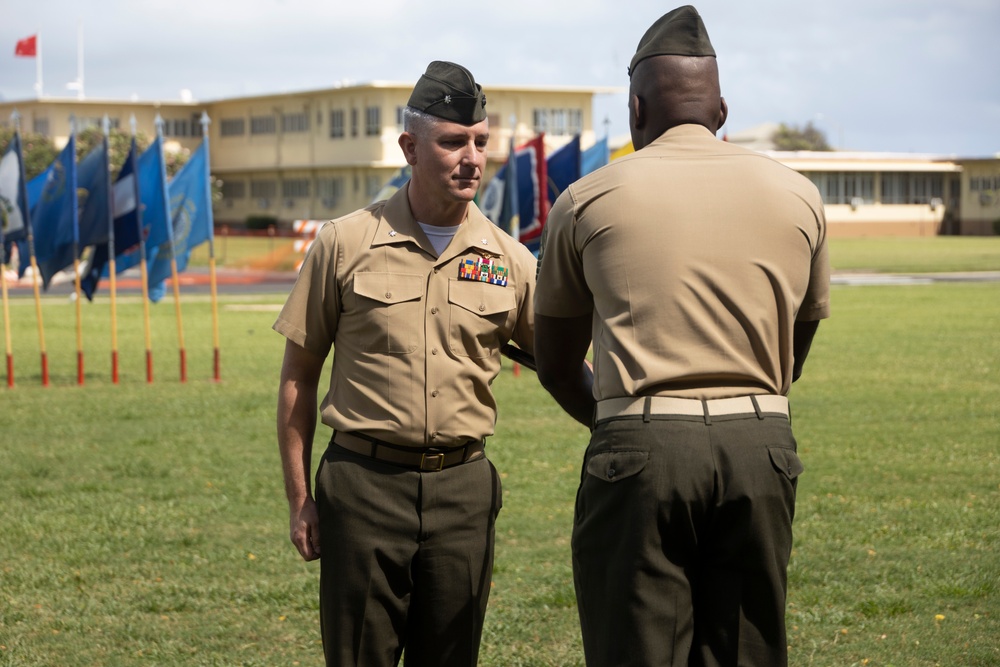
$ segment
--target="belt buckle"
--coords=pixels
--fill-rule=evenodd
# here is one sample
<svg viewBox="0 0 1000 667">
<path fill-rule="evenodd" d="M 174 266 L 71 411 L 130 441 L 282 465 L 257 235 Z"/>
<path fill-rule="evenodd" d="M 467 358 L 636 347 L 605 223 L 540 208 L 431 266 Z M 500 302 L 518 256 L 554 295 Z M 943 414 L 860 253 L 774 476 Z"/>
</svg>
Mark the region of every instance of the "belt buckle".
<svg viewBox="0 0 1000 667">
<path fill-rule="evenodd" d="M 442 471 L 445 459 L 445 454 L 442 452 L 422 452 L 419 468 L 422 471 Z"/>
</svg>

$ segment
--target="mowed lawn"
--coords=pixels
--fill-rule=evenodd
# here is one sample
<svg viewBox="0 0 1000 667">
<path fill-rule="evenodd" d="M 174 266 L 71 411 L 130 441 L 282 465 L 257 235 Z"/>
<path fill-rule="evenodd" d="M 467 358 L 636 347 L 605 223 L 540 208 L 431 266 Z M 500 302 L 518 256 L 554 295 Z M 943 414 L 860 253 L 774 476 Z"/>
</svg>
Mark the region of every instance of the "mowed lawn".
<svg viewBox="0 0 1000 667">
<path fill-rule="evenodd" d="M 318 566 L 301 562 L 287 538 L 287 517 L 274 434 L 274 405 L 283 339 L 269 329 L 282 296 L 221 296 L 222 382 L 212 382 L 211 307 L 206 296 L 185 296 L 182 308 L 189 382 L 178 382 L 177 320 L 170 298 L 152 307 L 154 383 L 146 384 L 141 303 L 124 296 L 119 302 L 120 385 L 110 383 L 109 308 L 106 296 L 83 305 L 86 375 L 83 387 L 76 383 L 75 313 L 65 296 L 42 299 L 52 385 L 41 387 L 34 302 L 20 296 L 10 304 L 16 387 L 0 389 L 0 666 L 193 665 L 321 665 L 316 592 Z M 806 473 L 800 479 L 787 613 L 791 665 L 1000 666 L 1000 283 L 941 283 L 914 285 L 833 287 L 833 318 L 822 324 L 803 378 L 792 388 L 793 420 Z M 504 506 L 498 524 L 497 560 L 481 665 L 583 665 L 570 565 L 572 508 L 587 433 L 556 408 L 528 370 L 516 377 L 508 363 L 495 384 L 502 413 L 488 452 L 503 474 Z M 955 266 L 953 246 L 939 245 L 948 265 L 920 260 L 927 270 L 999 269 L 1000 243 L 986 238 L 974 261 Z M 861 257 L 857 270 L 877 270 L 888 261 L 876 250 L 847 250 Z M 850 258 L 834 245 L 834 267 Z M 317 457 L 329 434 L 321 428 L 316 441 Z"/>
</svg>

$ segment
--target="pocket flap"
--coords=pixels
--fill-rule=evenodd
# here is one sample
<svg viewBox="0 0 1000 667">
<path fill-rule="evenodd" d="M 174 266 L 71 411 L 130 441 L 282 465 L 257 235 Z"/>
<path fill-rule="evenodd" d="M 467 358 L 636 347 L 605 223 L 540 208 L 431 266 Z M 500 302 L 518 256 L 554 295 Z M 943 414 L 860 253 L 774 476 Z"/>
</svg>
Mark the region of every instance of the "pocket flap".
<svg viewBox="0 0 1000 667">
<path fill-rule="evenodd" d="M 635 475 L 643 470 L 648 460 L 648 452 L 638 451 L 609 451 L 596 454 L 588 461 L 586 470 L 589 475 L 613 483 Z"/>
<path fill-rule="evenodd" d="M 479 283 L 470 281 L 454 280 L 449 284 L 449 301 L 454 304 L 480 316 L 484 316 L 511 311 L 516 308 L 516 297 L 513 289 L 485 283 Z"/>
<path fill-rule="evenodd" d="M 382 272 L 361 272 L 354 275 L 354 291 L 357 295 L 388 304 L 399 303 L 419 299 L 423 296 L 426 282 L 424 276 L 415 274 L 405 274 Z"/>
<path fill-rule="evenodd" d="M 804 466 L 794 450 L 788 448 L 774 447 L 769 447 L 769 453 L 772 463 L 776 470 L 784 474 L 790 479 L 796 479 L 804 470 Z"/>
</svg>

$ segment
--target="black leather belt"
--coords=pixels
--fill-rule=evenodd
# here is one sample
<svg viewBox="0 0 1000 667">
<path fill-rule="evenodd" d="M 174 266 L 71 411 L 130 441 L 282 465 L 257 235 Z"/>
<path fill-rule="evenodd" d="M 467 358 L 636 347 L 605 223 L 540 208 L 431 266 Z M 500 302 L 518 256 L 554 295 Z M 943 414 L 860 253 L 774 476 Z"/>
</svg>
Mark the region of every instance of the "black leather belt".
<svg viewBox="0 0 1000 667">
<path fill-rule="evenodd" d="M 414 448 L 397 445 L 356 433 L 346 432 L 335 432 L 331 440 L 333 444 L 346 450 L 390 464 L 410 469 L 424 471 L 437 471 L 483 457 L 485 446 L 484 441 L 471 441 L 467 444 L 449 448 Z"/>
</svg>

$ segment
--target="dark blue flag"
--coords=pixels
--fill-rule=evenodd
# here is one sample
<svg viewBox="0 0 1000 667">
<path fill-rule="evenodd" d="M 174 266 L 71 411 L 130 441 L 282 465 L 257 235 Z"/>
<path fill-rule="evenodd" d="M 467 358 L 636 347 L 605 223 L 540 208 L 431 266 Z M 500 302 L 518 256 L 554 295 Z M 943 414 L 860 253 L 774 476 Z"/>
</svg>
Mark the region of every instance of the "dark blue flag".
<svg viewBox="0 0 1000 667">
<path fill-rule="evenodd" d="M 116 262 L 116 273 L 120 273 L 131 266 L 130 261 L 134 258 L 136 264 L 140 261 L 142 250 L 141 244 L 142 232 L 140 213 L 137 171 L 137 147 L 133 137 L 130 150 L 116 179 L 112 191 L 112 208 L 114 216 L 114 230 L 113 239 Z M 92 299 L 101 277 L 108 277 L 109 244 L 97 245 L 82 279 L 82 287 L 88 299 Z"/>
<path fill-rule="evenodd" d="M 78 245 L 79 251 L 88 246 L 106 245 L 109 239 L 111 218 L 110 180 L 107 139 L 104 137 L 101 144 L 97 146 L 81 160 L 77 167 L 79 209 L 79 228 Z"/>
<path fill-rule="evenodd" d="M 78 239 L 78 213 L 77 180 L 75 153 L 75 135 L 71 134 L 66 146 L 49 167 L 27 185 L 35 257 L 43 282 L 43 286 L 47 288 L 55 274 L 73 263 Z M 26 244 L 19 243 L 19 250 L 28 251 Z"/>
<path fill-rule="evenodd" d="M 575 135 L 572 140 L 552 153 L 547 159 L 548 199 L 550 204 L 554 203 L 557 197 L 561 193 L 581 176 L 581 162 L 580 135 Z"/>
</svg>

